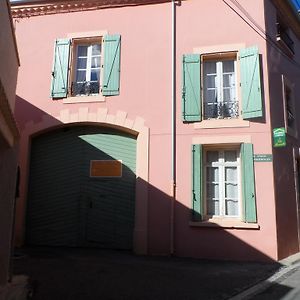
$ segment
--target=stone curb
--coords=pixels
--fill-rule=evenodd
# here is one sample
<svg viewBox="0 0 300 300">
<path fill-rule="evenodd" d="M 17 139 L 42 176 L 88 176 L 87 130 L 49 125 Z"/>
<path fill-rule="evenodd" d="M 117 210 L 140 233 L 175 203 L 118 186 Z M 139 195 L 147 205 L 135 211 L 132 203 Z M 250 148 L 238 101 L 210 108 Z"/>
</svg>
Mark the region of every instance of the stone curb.
<svg viewBox="0 0 300 300">
<path fill-rule="evenodd" d="M 300 263 L 300 252 L 297 253 L 286 258 L 278 262 L 282 265 L 285 266 L 290 266 Z"/>
<path fill-rule="evenodd" d="M 284 259 L 278 262 L 283 266 L 275 273 L 275 274 L 268 278 L 260 282 L 238 294 L 228 299 L 229 300 L 245 300 L 253 298 L 256 295 L 262 292 L 270 287 L 275 282 L 280 282 L 285 279 L 291 274 L 295 271 L 296 268 L 300 266 L 300 252 Z"/>
</svg>

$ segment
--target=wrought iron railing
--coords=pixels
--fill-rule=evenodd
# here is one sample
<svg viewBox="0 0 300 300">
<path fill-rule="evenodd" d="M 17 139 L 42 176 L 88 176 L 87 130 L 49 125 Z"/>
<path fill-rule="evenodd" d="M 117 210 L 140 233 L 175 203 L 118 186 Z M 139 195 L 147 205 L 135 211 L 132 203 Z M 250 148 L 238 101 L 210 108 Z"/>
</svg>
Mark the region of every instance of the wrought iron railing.
<svg viewBox="0 0 300 300">
<path fill-rule="evenodd" d="M 72 96 L 85 95 L 98 94 L 100 86 L 99 87 L 99 82 L 89 82 L 85 81 L 87 82 L 79 82 L 81 83 L 76 82 L 72 82 L 71 88 L 71 92 Z"/>
<path fill-rule="evenodd" d="M 215 119 L 234 118 L 238 118 L 239 114 L 239 105 L 238 101 L 229 101 L 227 102 L 221 102 L 205 103 L 204 106 L 204 119 Z"/>
</svg>

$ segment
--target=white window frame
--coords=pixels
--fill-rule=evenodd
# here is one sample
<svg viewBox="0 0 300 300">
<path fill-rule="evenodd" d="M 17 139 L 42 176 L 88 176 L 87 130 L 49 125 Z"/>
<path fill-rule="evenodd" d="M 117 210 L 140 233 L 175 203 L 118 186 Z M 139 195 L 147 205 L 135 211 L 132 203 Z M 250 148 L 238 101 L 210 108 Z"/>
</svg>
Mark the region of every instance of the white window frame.
<svg viewBox="0 0 300 300">
<path fill-rule="evenodd" d="M 102 50 L 103 46 L 102 42 L 102 38 L 81 38 L 79 39 L 73 39 L 72 42 L 72 52 L 70 64 L 71 68 L 70 77 L 70 81 L 69 92 L 71 96 L 71 86 L 73 82 L 80 82 L 78 81 L 77 80 L 77 73 L 78 51 L 78 47 L 81 46 L 87 45 L 88 47 L 87 60 L 87 68 L 85 69 L 86 73 L 86 81 L 91 81 L 90 78 L 91 73 L 92 45 L 96 44 L 100 44 L 101 49 L 100 53 L 100 57 L 99 80 L 99 93 L 92 93 L 88 95 L 84 94 L 76 95 L 71 97 L 77 98 L 80 97 L 89 97 L 98 96 L 100 93 L 102 84 L 102 76 L 103 72 L 102 67 L 103 63 L 102 61 L 103 55 Z"/>
<path fill-rule="evenodd" d="M 237 146 L 220 147 L 214 146 L 212 147 L 205 147 L 204 150 L 203 174 L 204 174 L 203 178 L 204 198 L 204 208 L 206 219 L 216 218 L 235 219 L 240 219 L 242 216 L 242 210 L 241 179 L 241 169 L 240 148 Z M 216 150 L 219 154 L 218 163 L 214 164 L 219 170 L 219 209 L 220 215 L 212 215 L 208 213 L 208 208 L 207 185 L 207 167 L 210 166 L 207 162 L 207 152 Z M 226 199 L 225 196 L 225 167 L 237 167 L 237 171 L 238 197 L 238 215 L 226 215 L 225 212 L 226 205 L 225 204 Z M 237 162 L 225 162 L 225 151 L 237 151 Z"/>
<path fill-rule="evenodd" d="M 66 36 L 71 40 L 71 51 L 69 65 L 70 68 L 69 73 L 69 82 L 68 93 L 67 98 L 63 98 L 63 104 L 85 103 L 94 102 L 105 102 L 105 98 L 100 91 L 101 91 L 103 76 L 103 60 L 104 56 L 103 37 L 108 34 L 108 30 L 99 30 L 101 31 L 81 32 L 70 33 Z M 76 45 L 82 43 L 93 43 L 92 42 L 101 43 L 101 57 L 102 59 L 100 63 L 100 75 L 99 90 L 99 94 L 76 96 L 71 96 L 71 83 L 75 80 L 76 72 Z"/>
<path fill-rule="evenodd" d="M 241 112 L 240 91 L 238 86 L 239 64 L 238 66 L 237 56 L 238 56 L 236 51 L 229 51 L 231 52 L 202 54 L 201 57 L 201 87 L 202 99 L 201 103 L 202 107 L 202 120 L 206 121 L 209 120 L 235 120 L 241 118 Z M 235 100 L 238 104 L 238 113 L 237 117 L 227 117 L 207 118 L 205 115 L 206 94 L 205 79 L 204 64 L 209 61 L 216 63 L 216 81 L 217 99 L 217 103 L 224 103 L 223 94 L 223 62 L 228 61 L 234 61 L 234 76 L 235 96 Z"/>
<path fill-rule="evenodd" d="M 76 49 L 76 55 L 74 58 L 76 61 L 75 65 L 74 80 L 75 80 L 77 73 L 78 70 L 85 70 L 86 74 L 85 82 L 86 81 L 97 82 L 91 80 L 91 73 L 92 69 L 99 69 L 99 83 L 100 85 L 101 73 L 102 50 L 102 45 L 100 41 L 99 42 L 95 41 L 96 42 L 86 43 L 78 43 L 75 45 Z M 78 69 L 78 60 L 79 57 L 78 52 L 78 48 L 81 46 L 87 46 L 87 57 L 86 55 L 87 60 L 87 64 L 86 69 Z M 100 55 L 95 56 L 98 57 L 99 57 L 100 61 L 99 62 L 99 67 L 95 68 L 92 67 L 92 57 L 95 57 L 92 54 L 92 46 L 95 45 L 100 45 Z M 78 81 L 76 80 L 76 82 L 81 82 L 79 81 Z"/>
<path fill-rule="evenodd" d="M 240 81 L 240 61 L 238 57 L 239 50 L 246 47 L 246 43 L 233 43 L 231 44 L 218 44 L 207 46 L 199 46 L 193 48 L 193 53 L 202 55 L 200 56 L 203 63 L 203 56 L 214 55 L 229 53 L 235 53 L 236 57 L 236 67 L 237 87 L 237 92 L 236 96 L 239 104 L 239 117 L 230 119 L 205 119 L 203 117 L 201 122 L 194 122 L 194 129 L 219 128 L 241 128 L 250 126 L 249 120 L 243 120 L 241 112 L 242 107 L 241 98 L 241 88 L 239 83 Z M 203 74 L 202 68 L 204 67 L 202 62 L 201 70 L 201 74 Z M 202 81 L 200 86 L 203 86 Z"/>
<path fill-rule="evenodd" d="M 236 90 L 237 85 L 236 66 L 236 60 L 230 59 L 227 60 L 220 60 L 210 61 L 213 62 L 216 64 L 216 81 L 217 99 L 218 97 L 217 102 L 224 103 L 223 94 L 223 74 L 224 76 L 223 67 L 223 62 L 228 61 L 233 61 L 234 63 L 234 79 L 235 77 L 234 84 Z M 203 85 L 204 91 L 205 89 L 206 91 L 205 83 L 205 78 L 202 80 L 204 81 Z M 205 91 L 204 92 L 203 100 L 205 103 Z M 235 96 L 235 101 L 237 101 L 237 92 Z M 204 59 L 203 63 L 205 64 L 206 62 Z M 207 74 L 203 74 L 204 78 L 206 75 Z"/>
</svg>

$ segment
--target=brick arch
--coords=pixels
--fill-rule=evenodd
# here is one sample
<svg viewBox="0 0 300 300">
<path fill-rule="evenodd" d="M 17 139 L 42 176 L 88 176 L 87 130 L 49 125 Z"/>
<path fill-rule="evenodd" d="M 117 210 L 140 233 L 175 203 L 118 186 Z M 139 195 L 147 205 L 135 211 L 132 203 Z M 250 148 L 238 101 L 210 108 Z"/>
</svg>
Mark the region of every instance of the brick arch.
<svg viewBox="0 0 300 300">
<path fill-rule="evenodd" d="M 147 254 L 147 221 L 148 193 L 147 189 L 149 165 L 148 167 L 149 155 L 148 151 L 149 139 L 149 128 L 144 125 L 144 119 L 137 116 L 134 120 L 127 118 L 127 112 L 119 111 L 114 115 L 108 113 L 108 109 L 104 108 L 100 108 L 95 112 L 90 112 L 88 107 L 80 107 L 77 111 L 66 109 L 61 110 L 57 116 L 44 115 L 39 122 L 35 122 L 31 121 L 26 123 L 21 135 L 20 150 L 20 156 L 19 161 L 21 169 L 21 187 L 20 185 L 21 196 L 17 203 L 16 212 L 16 244 L 19 246 L 24 243 L 25 235 L 25 221 L 27 194 L 27 189 L 29 174 L 29 167 L 30 147 L 31 137 L 37 134 L 41 134 L 46 131 L 68 124 L 78 124 L 106 126 L 112 127 L 122 131 L 131 132 L 137 136 L 136 173 L 137 178 L 136 185 L 135 229 L 134 230 L 134 252 L 138 254 Z"/>
</svg>

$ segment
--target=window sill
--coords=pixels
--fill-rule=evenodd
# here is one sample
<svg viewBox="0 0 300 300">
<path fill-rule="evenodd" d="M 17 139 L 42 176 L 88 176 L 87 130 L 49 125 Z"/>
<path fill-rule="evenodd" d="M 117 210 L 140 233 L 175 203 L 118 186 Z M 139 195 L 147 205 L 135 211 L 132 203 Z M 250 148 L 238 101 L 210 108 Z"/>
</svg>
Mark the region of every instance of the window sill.
<svg viewBox="0 0 300 300">
<path fill-rule="evenodd" d="M 68 97 L 63 99 L 63 103 L 66 104 L 84 103 L 93 102 L 105 102 L 105 97 L 101 95 L 96 95 L 98 96 L 82 96 Z"/>
<path fill-rule="evenodd" d="M 203 221 L 195 222 L 192 221 L 188 223 L 192 227 L 209 227 L 218 228 L 237 229 L 258 229 L 261 227 L 256 223 L 246 223 L 239 220 L 233 219 L 229 219 L 221 218 L 219 219 L 211 219 Z"/>
<path fill-rule="evenodd" d="M 223 128 L 227 128 L 244 127 L 248 127 L 250 126 L 250 122 L 245 120 L 239 119 L 211 119 L 209 120 L 204 120 L 198 123 L 195 123 L 194 126 L 195 129 L 204 129 Z"/>
</svg>

